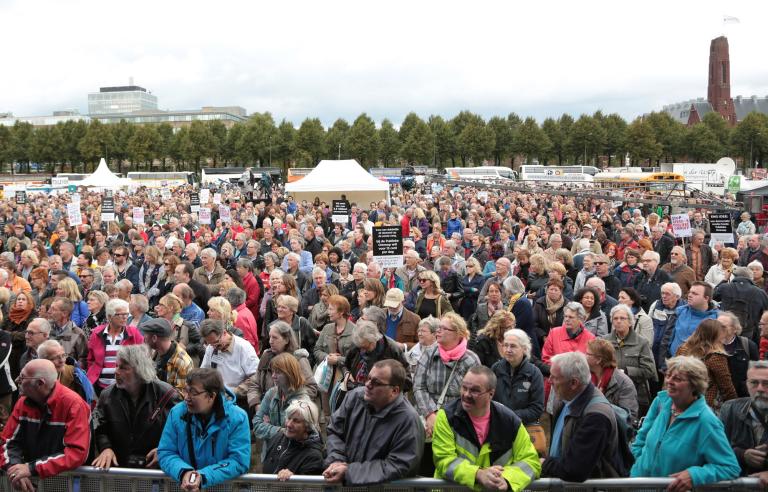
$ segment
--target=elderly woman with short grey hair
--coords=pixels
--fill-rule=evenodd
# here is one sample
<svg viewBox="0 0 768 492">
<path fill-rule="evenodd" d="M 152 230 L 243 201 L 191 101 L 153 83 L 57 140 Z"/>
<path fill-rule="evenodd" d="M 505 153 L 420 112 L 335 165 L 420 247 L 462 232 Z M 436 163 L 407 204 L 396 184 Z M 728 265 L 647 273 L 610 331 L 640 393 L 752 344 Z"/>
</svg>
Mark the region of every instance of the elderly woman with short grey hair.
<svg viewBox="0 0 768 492">
<path fill-rule="evenodd" d="M 352 339 L 353 345 L 347 354 L 345 360 L 345 366 L 348 373 L 346 381 L 346 387 L 347 391 L 364 384 L 374 363 L 386 359 L 393 359 L 402 363 L 404 368 L 408 366 L 401 348 L 397 342 L 382 334 L 380 328 L 372 321 L 366 319 L 359 321 L 352 331 Z"/>
<path fill-rule="evenodd" d="M 577 302 L 568 302 L 563 309 L 563 322 L 562 326 L 551 329 L 543 346 L 542 353 L 542 361 L 549 366 L 552 358 L 556 355 L 568 352 L 580 352 L 586 355 L 587 349 L 587 343 L 596 337 L 590 331 L 585 328 L 584 323 L 587 317 L 586 311 L 582 304 Z M 548 398 L 550 388 L 549 377 L 545 382 L 545 390 Z"/>
<path fill-rule="evenodd" d="M 426 319 L 421 320 L 417 328 L 417 337 L 418 341 L 405 355 L 409 365 L 408 368 L 411 374 L 414 375 L 420 358 L 425 349 L 429 348 L 436 343 L 436 333 L 439 326 L 439 320 L 429 315 Z"/>
<path fill-rule="evenodd" d="M 532 345 L 529 335 L 522 330 L 514 328 L 503 333 L 502 358 L 491 367 L 497 378 L 497 384 L 493 399 L 514 411 L 525 425 L 536 424 L 544 409 L 544 380 L 540 370 L 530 362 Z"/>
<path fill-rule="evenodd" d="M 302 400 L 295 400 L 288 407 L 285 412 L 286 419 L 284 432 L 280 432 L 267 442 L 266 458 L 263 465 L 263 473 L 276 474 L 279 481 L 285 481 L 295 474 L 302 475 L 320 475 L 324 469 L 323 462 L 324 457 L 322 440 L 319 435 L 318 428 L 318 409 L 313 403 Z"/>
<path fill-rule="evenodd" d="M 175 388 L 157 378 L 154 364 L 145 345 L 122 346 L 117 353 L 117 366 L 115 374 L 115 384 L 102 391 L 94 415 L 95 424 L 94 439 L 97 455 L 91 466 L 108 470 L 112 466 L 135 468 L 150 468 L 157 467 L 157 449 L 166 419 L 173 406 L 181 401 L 181 397 Z M 126 412 L 125 408 L 132 408 L 132 412 Z"/>
</svg>

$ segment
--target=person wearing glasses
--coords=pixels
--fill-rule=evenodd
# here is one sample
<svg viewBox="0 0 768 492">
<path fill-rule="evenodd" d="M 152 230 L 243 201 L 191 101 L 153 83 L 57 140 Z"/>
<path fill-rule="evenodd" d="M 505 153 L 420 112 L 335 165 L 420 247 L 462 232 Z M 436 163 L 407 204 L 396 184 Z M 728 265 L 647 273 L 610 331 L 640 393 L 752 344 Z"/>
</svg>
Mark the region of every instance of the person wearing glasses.
<svg viewBox="0 0 768 492">
<path fill-rule="evenodd" d="M 540 474 L 541 466 L 538 454 L 521 420 L 512 410 L 493 400 L 497 379 L 493 371 L 483 366 L 476 366 L 469 369 L 461 384 L 461 399 L 453 401 L 438 411 L 434 429 L 432 447 L 436 470 L 435 477 L 445 479 L 476 490 L 503 490 L 522 491 Z"/>
<path fill-rule="evenodd" d="M 707 390 L 709 377 L 707 367 L 697 357 L 679 356 L 667 360 L 666 389 L 658 393 L 631 447 L 635 460 L 630 477 L 671 477 L 674 481 L 667 487 L 667 491 L 682 492 L 711 483 L 738 478 L 741 469 L 721 422 L 705 401 L 704 394 Z"/>
<path fill-rule="evenodd" d="M 84 400 L 76 393 L 58 382 L 58 372 L 50 360 L 39 359 L 31 361 L 21 372 L 16 381 L 22 396 L 17 401 L 7 425 L 3 429 L 0 441 L 0 466 L 6 473 L 11 486 L 16 490 L 35 491 L 30 479 L 33 475 L 42 480 L 76 468 L 83 465 L 88 456 L 90 444 L 90 409 Z"/>
<path fill-rule="evenodd" d="M 50 337 L 51 325 L 47 319 L 43 318 L 34 318 L 27 327 L 25 333 L 25 349 L 19 360 L 19 368 L 20 370 L 32 360 L 37 359 L 37 347 Z"/>
<path fill-rule="evenodd" d="M 120 346 L 142 344 L 144 335 L 134 326 L 128 325 L 127 321 L 129 314 L 129 303 L 120 299 L 112 299 L 106 303 L 107 323 L 98 327 L 92 331 L 88 342 L 87 373 L 89 379 L 98 393 L 114 383 L 117 352 Z"/>
<path fill-rule="evenodd" d="M 450 312 L 454 312 L 452 306 L 447 296 L 442 290 L 439 275 L 433 271 L 425 271 L 418 273 L 418 283 L 420 288 L 416 298 L 413 311 L 422 319 L 431 316 L 439 318 L 444 314 Z"/>
<path fill-rule="evenodd" d="M 20 293 L 10 308 L 1 325 L 2 331 L 9 333 L 12 341 L 12 348 L 9 360 L 11 372 L 11 376 L 15 378 L 20 372 L 19 360 L 25 349 L 25 332 L 29 324 L 36 317 L 36 306 L 30 294 Z"/>
<path fill-rule="evenodd" d="M 184 403 L 173 407 L 166 422 L 157 450 L 157 455 L 160 467 L 164 473 L 179 483 L 182 490 L 197 491 L 232 480 L 246 472 L 250 462 L 250 431 L 247 413 L 236 405 L 234 394 L 226 387 L 220 371 L 212 368 L 197 368 L 188 373 Z"/>
<path fill-rule="evenodd" d="M 424 449 L 424 431 L 418 415 L 403 393 L 407 371 L 399 361 L 386 359 L 377 362 L 371 367 L 364 385 L 354 389 L 347 394 L 338 410 L 332 416 L 327 431 L 327 437 L 324 477 L 327 483 L 354 486 L 384 483 L 415 475 Z"/>
<path fill-rule="evenodd" d="M 768 436 L 764 423 L 764 416 L 768 410 L 768 361 L 750 361 L 745 383 L 749 396 L 725 402 L 721 408 L 719 416 L 724 426 L 726 435 L 741 467 L 742 475 L 760 472 L 765 470 L 768 457 L 765 441 Z"/>
<path fill-rule="evenodd" d="M 130 281 L 132 285 L 132 293 L 140 293 L 140 275 L 139 268 L 133 264 L 129 257 L 129 253 L 128 248 L 122 245 L 120 245 L 113 248 L 112 255 L 117 278 L 115 279 L 118 281 L 124 279 L 126 279 Z"/>
</svg>

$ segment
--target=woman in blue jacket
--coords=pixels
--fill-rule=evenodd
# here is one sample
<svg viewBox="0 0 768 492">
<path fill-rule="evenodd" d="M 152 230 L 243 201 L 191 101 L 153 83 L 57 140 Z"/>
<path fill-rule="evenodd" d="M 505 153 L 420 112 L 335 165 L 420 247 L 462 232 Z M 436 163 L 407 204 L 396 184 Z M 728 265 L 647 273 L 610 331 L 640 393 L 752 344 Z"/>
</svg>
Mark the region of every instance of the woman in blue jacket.
<svg viewBox="0 0 768 492">
<path fill-rule="evenodd" d="M 725 432 L 723 425 L 707 404 L 704 397 L 709 378 L 706 366 L 697 357 L 679 356 L 668 360 L 666 378 L 667 390 L 659 392 L 652 404 L 632 447 L 635 463 L 631 470 L 631 477 L 672 477 L 674 481 L 667 490 L 674 492 L 683 492 L 706 484 L 739 478 L 740 468 Z"/>
<path fill-rule="evenodd" d="M 247 471 L 250 461 L 250 429 L 247 413 L 235 405 L 235 396 L 225 388 L 221 375 L 215 368 L 200 368 L 189 371 L 184 402 L 178 404 L 170 411 L 158 448 L 158 461 L 163 472 L 179 482 L 182 489 L 196 483 L 200 489 L 211 487 L 238 477 Z"/>
</svg>

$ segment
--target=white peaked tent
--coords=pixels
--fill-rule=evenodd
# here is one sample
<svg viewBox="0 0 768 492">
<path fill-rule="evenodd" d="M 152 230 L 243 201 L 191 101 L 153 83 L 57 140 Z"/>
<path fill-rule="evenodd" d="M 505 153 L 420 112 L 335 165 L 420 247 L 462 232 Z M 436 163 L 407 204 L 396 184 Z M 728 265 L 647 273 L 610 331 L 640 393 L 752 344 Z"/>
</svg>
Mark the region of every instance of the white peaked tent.
<svg viewBox="0 0 768 492">
<path fill-rule="evenodd" d="M 77 184 L 79 186 L 102 188 L 117 188 L 126 185 L 125 180 L 124 180 L 113 173 L 108 167 L 104 158 L 101 158 L 99 165 L 95 172 Z"/>
<path fill-rule="evenodd" d="M 342 194 L 346 195 L 348 201 L 357 203 L 366 207 L 371 202 L 376 202 L 383 199 L 389 201 L 389 183 L 376 178 L 362 168 L 356 160 L 323 160 L 310 173 L 300 180 L 286 185 L 286 193 L 294 197 L 296 201 L 313 201 L 316 197 L 330 205 L 332 200 L 339 200 Z"/>
</svg>

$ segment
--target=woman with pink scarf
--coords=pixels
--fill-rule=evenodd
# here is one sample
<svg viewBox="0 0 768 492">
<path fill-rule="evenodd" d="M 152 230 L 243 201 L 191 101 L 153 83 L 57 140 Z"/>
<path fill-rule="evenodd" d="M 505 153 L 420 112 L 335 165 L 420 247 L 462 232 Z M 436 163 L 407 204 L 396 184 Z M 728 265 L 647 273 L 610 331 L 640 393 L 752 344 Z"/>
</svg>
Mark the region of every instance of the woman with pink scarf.
<svg viewBox="0 0 768 492">
<path fill-rule="evenodd" d="M 414 376 L 414 398 L 416 410 L 424 420 L 427 440 L 431 444 L 431 436 L 437 411 L 449 402 L 460 398 L 461 381 L 470 367 L 481 364 L 478 356 L 467 348 L 469 330 L 465 321 L 461 316 L 453 312 L 448 312 L 441 317 L 436 333 L 436 343 L 426 348 L 420 358 Z M 420 474 L 430 473 L 424 466 L 432 467 L 431 445 L 427 444 L 423 460 Z"/>
</svg>

